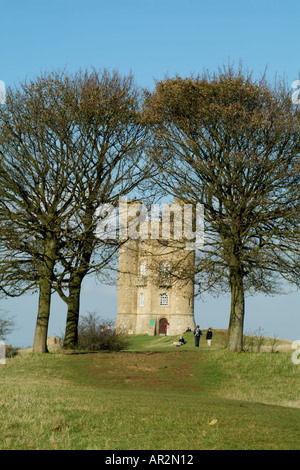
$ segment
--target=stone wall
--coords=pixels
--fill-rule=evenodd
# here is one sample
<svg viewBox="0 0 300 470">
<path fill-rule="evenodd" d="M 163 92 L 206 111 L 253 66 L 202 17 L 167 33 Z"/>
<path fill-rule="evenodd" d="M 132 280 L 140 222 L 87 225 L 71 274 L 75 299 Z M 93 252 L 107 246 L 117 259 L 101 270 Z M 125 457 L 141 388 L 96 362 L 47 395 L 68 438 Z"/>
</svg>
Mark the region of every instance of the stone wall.
<svg viewBox="0 0 300 470">
<path fill-rule="evenodd" d="M 168 334 L 173 335 L 182 334 L 189 326 L 192 330 L 195 326 L 194 317 L 194 284 L 192 275 L 194 264 L 194 252 L 186 250 L 182 241 L 170 241 L 162 243 L 158 240 L 142 240 L 130 240 L 120 248 L 119 259 L 118 313 L 116 324 L 116 328 L 134 334 L 159 334 L 160 322 L 165 318 L 169 324 Z"/>
</svg>

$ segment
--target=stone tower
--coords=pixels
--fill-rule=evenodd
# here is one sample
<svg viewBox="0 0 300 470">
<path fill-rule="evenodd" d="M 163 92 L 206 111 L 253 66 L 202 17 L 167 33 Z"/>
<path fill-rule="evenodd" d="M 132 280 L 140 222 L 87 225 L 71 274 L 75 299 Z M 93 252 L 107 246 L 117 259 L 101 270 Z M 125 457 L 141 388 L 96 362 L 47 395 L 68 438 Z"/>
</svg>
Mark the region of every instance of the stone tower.
<svg viewBox="0 0 300 470">
<path fill-rule="evenodd" d="M 120 247 L 119 254 L 118 303 L 118 310 L 116 324 L 116 328 L 132 334 L 145 334 L 152 335 L 165 334 L 165 328 L 168 324 L 167 330 L 169 335 L 180 335 L 188 328 L 194 329 L 195 325 L 194 318 L 194 284 L 192 275 L 195 259 L 195 250 L 186 250 L 184 240 L 139 239 L 130 239 Z"/>
</svg>

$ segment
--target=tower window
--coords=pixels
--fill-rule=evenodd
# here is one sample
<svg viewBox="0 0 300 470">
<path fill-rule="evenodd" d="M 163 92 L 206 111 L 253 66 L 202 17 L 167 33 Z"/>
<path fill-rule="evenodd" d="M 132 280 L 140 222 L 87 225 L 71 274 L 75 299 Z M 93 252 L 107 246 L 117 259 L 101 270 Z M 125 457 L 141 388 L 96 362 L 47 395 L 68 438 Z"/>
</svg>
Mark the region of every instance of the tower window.
<svg viewBox="0 0 300 470">
<path fill-rule="evenodd" d="M 160 275 L 159 282 L 161 286 L 171 286 L 170 266 L 169 264 L 170 263 L 164 262 L 160 264 Z"/>
<path fill-rule="evenodd" d="M 147 273 L 147 266 L 146 262 L 142 262 L 140 266 L 140 274 L 142 277 L 146 277 Z"/>
<path fill-rule="evenodd" d="M 167 293 L 164 293 L 160 295 L 160 305 L 163 306 L 168 306 L 169 304 L 169 297 Z"/>
<path fill-rule="evenodd" d="M 163 262 L 162 264 L 161 262 L 160 268 L 160 272 L 162 276 L 168 276 L 170 273 L 170 267 L 169 263 L 165 262 Z"/>
<path fill-rule="evenodd" d="M 144 306 L 144 294 L 142 293 L 140 293 L 139 298 L 139 304 L 140 306 Z"/>
</svg>

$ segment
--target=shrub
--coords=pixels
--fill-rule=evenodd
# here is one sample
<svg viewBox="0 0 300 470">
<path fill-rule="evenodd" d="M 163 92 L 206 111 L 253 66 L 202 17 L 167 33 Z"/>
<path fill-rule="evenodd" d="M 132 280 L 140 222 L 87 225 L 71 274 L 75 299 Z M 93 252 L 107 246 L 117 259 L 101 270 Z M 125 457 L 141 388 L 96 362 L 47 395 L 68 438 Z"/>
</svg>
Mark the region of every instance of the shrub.
<svg viewBox="0 0 300 470">
<path fill-rule="evenodd" d="M 266 339 L 265 337 L 265 333 L 264 328 L 260 327 L 252 333 L 248 333 L 250 334 L 248 336 L 244 335 L 243 347 L 243 351 L 254 352 L 255 346 L 257 351 L 259 353 L 260 353 L 262 349 L 263 344 L 264 344 Z"/>
<path fill-rule="evenodd" d="M 15 326 L 15 323 L 13 318 L 9 318 L 6 312 L 4 312 L 1 308 L 0 311 L 0 340 L 4 340 L 8 334 L 9 335 L 12 332 Z"/>
<path fill-rule="evenodd" d="M 98 317 L 95 312 L 90 312 L 81 318 L 78 328 L 78 345 L 79 349 L 83 349 L 93 351 L 105 350 L 114 351 L 118 351 L 124 349 L 128 344 L 126 336 L 120 332 L 114 329 L 112 321 L 104 320 Z"/>
</svg>

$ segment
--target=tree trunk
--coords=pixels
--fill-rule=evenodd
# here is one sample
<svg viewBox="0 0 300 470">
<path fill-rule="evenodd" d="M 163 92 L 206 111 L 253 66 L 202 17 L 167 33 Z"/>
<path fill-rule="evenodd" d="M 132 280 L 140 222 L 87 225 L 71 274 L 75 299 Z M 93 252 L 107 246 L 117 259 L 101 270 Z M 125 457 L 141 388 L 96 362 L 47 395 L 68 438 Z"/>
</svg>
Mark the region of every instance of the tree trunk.
<svg viewBox="0 0 300 470">
<path fill-rule="evenodd" d="M 49 240 L 45 247 L 45 254 L 39 270 L 39 297 L 38 312 L 35 333 L 34 337 L 33 352 L 40 353 L 44 353 L 48 352 L 47 345 L 47 336 L 50 313 L 51 295 L 53 272 L 55 260 L 55 244 L 53 240 Z"/>
<path fill-rule="evenodd" d="M 64 344 L 64 348 L 76 348 L 78 344 L 78 328 L 80 305 L 80 296 L 81 290 L 82 278 L 78 277 L 71 281 L 69 289 L 69 294 L 67 302 L 68 308 L 65 333 Z"/>
<path fill-rule="evenodd" d="M 40 279 L 40 286 L 39 297 L 38 312 L 35 332 L 33 348 L 33 352 L 40 353 L 44 353 L 48 352 L 47 347 L 47 337 L 49 318 L 50 314 L 51 292 L 51 278 L 45 276 L 45 278 Z"/>
<path fill-rule="evenodd" d="M 237 351 L 241 351 L 243 348 L 243 329 L 244 325 L 245 305 L 244 293 L 243 278 L 242 269 L 236 269 L 232 271 L 230 276 L 231 292 L 231 306 L 230 319 L 228 333 L 228 350 L 233 352 Z"/>
</svg>

